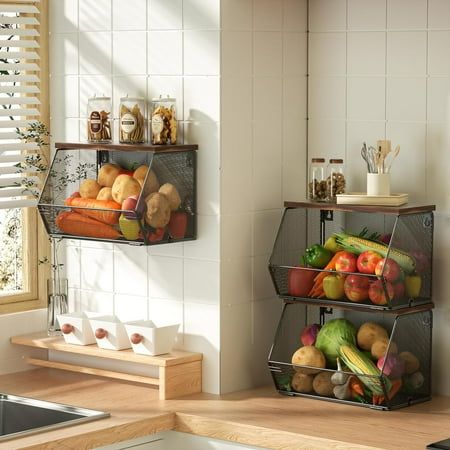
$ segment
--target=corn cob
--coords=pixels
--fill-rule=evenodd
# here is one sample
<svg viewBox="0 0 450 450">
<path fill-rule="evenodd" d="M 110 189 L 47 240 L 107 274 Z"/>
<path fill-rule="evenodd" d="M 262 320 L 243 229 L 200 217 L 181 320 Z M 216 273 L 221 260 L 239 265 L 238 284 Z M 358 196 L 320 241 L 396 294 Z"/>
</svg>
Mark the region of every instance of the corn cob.
<svg viewBox="0 0 450 450">
<path fill-rule="evenodd" d="M 370 358 L 365 355 L 353 345 L 349 345 L 344 345 L 340 346 L 340 355 L 343 361 L 351 371 L 355 373 L 362 383 L 375 395 L 384 395 L 385 393 L 383 387 L 382 378 L 384 381 L 384 385 L 388 393 L 391 388 L 391 384 L 389 380 L 381 374 L 381 372 L 375 365 Z"/>
<path fill-rule="evenodd" d="M 384 257 L 389 257 L 396 261 L 404 271 L 407 274 L 414 272 L 416 264 L 415 259 L 405 252 L 394 248 L 389 248 L 389 246 L 382 243 L 372 241 L 344 233 L 335 233 L 337 243 L 342 246 L 346 250 L 358 254 L 370 250 L 378 253 Z"/>
</svg>

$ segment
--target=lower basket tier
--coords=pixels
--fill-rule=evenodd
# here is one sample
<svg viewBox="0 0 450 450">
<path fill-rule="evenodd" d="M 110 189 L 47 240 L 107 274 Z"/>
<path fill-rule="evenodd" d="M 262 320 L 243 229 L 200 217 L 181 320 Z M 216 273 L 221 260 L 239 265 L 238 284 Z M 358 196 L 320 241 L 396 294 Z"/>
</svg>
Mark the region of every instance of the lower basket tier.
<svg viewBox="0 0 450 450">
<path fill-rule="evenodd" d="M 300 303 L 285 304 L 269 357 L 269 367 L 276 389 L 282 394 L 298 396 L 304 396 L 386 410 L 396 409 L 431 399 L 432 310 L 413 310 L 409 312 L 395 313 L 376 313 L 358 310 L 334 310 L 304 305 Z"/>
<path fill-rule="evenodd" d="M 394 390 L 399 389 L 390 399 L 389 396 L 374 396 L 364 385 L 361 381 L 371 377 L 357 376 L 354 374 L 347 374 L 350 379 L 349 385 L 354 383 L 354 389 L 348 387 L 347 397 L 343 398 L 337 398 L 332 391 L 332 387 L 327 385 L 327 379 L 338 371 L 323 370 L 315 374 L 304 374 L 296 371 L 292 365 L 288 364 L 282 364 L 269 361 L 269 366 L 274 383 L 276 388 L 280 394 L 290 396 L 304 397 L 358 406 L 368 407 L 373 409 L 384 410 L 393 410 L 430 400 L 431 396 L 424 385 L 419 388 L 413 389 L 410 377 L 405 376 L 400 379 L 391 381 Z M 344 384 L 343 388 L 339 389 L 339 395 L 346 391 Z M 363 395 L 354 391 L 362 387 Z"/>
</svg>

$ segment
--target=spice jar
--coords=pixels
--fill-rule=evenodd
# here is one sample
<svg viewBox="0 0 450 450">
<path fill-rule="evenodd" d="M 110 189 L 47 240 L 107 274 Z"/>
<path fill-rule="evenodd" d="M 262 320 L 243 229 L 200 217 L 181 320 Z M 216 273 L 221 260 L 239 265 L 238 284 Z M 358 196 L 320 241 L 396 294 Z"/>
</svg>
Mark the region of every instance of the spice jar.
<svg viewBox="0 0 450 450">
<path fill-rule="evenodd" d="M 326 191 L 326 182 L 325 178 L 326 166 L 324 158 L 312 158 L 310 165 L 309 172 L 309 183 L 308 187 L 309 195 L 309 199 L 312 201 L 325 201 L 327 196 Z"/>
<path fill-rule="evenodd" d="M 88 141 L 93 143 L 102 142 L 110 142 L 112 138 L 110 117 L 111 107 L 111 97 L 97 97 L 95 96 L 88 99 L 87 112 L 87 133 Z"/>
<path fill-rule="evenodd" d="M 168 97 L 163 99 L 160 95 L 160 98 L 154 99 L 152 101 L 151 130 L 151 141 L 153 145 L 166 144 L 176 144 L 177 138 L 176 102 L 176 99 Z"/>
<path fill-rule="evenodd" d="M 145 102 L 143 98 L 137 97 L 127 97 L 129 96 L 120 98 L 119 125 L 119 139 L 120 143 L 141 143 L 145 142 Z"/>
<path fill-rule="evenodd" d="M 342 159 L 330 159 L 327 168 L 327 177 L 326 181 L 327 185 L 327 201 L 336 201 L 336 195 L 345 193 L 346 182 L 344 172 L 344 164 Z"/>
</svg>

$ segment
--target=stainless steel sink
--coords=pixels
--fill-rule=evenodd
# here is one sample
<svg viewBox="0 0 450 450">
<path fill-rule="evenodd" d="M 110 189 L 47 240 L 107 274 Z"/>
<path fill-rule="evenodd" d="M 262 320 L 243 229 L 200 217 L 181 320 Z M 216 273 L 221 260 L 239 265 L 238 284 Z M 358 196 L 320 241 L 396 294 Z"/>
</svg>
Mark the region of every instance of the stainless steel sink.
<svg viewBox="0 0 450 450">
<path fill-rule="evenodd" d="M 50 402 L 0 393 L 0 441 L 2 441 L 35 433 L 51 430 L 62 427 L 74 425 L 103 418 L 109 417 L 111 414 L 98 411 Z"/>
</svg>

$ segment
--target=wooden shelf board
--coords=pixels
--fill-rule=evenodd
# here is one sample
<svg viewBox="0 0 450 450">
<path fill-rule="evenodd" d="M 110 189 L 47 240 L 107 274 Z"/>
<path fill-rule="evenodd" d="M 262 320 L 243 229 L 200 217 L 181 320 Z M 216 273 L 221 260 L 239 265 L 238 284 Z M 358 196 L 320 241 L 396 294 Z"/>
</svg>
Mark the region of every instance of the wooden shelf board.
<svg viewBox="0 0 450 450">
<path fill-rule="evenodd" d="M 202 354 L 175 350 L 167 354 L 156 356 L 143 355 L 135 354 L 132 349 L 120 350 L 120 351 L 101 349 L 96 344 L 84 346 L 70 344 L 66 344 L 63 337 L 48 337 L 45 332 L 38 332 L 25 335 L 11 337 L 11 343 L 26 346 L 66 352 L 103 358 L 125 361 L 162 367 L 167 367 L 190 362 L 202 360 Z"/>
<path fill-rule="evenodd" d="M 355 212 L 362 212 L 395 214 L 397 215 L 421 213 L 434 211 L 436 209 L 435 205 L 425 205 L 410 203 L 399 206 L 383 206 L 361 205 L 351 205 L 331 203 L 321 202 L 315 202 L 303 201 L 299 202 L 289 201 L 284 201 L 284 207 L 289 208 L 303 208 L 340 211 Z"/>
<path fill-rule="evenodd" d="M 165 145 L 137 144 L 104 143 L 92 143 L 84 142 L 76 143 L 70 142 L 66 143 L 62 142 L 58 142 L 54 144 L 56 149 L 79 149 L 101 151 L 122 151 L 137 152 L 141 151 L 152 152 L 165 152 L 188 151 L 198 150 L 198 145 L 194 144 L 190 145 L 179 144 L 171 145 Z"/>
<path fill-rule="evenodd" d="M 301 297 L 294 297 L 282 295 L 278 295 L 285 303 L 294 304 L 300 303 L 303 304 L 320 307 L 333 308 L 344 310 L 367 312 L 375 314 L 380 313 L 385 314 L 402 315 L 430 310 L 434 308 L 434 302 L 429 302 L 416 305 L 390 308 L 386 308 L 357 303 L 351 303 L 348 301 L 336 301 L 324 299 L 320 299 Z"/>
</svg>

